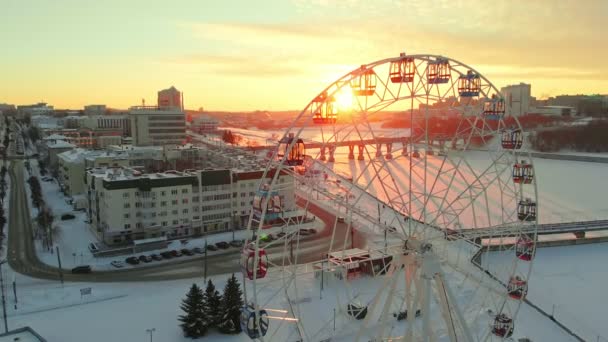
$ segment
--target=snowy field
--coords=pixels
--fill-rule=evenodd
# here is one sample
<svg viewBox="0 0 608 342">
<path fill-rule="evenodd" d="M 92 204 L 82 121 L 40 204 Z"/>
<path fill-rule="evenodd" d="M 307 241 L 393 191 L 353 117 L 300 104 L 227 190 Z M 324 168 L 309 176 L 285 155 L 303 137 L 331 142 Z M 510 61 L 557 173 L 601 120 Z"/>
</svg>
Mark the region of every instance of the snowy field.
<svg viewBox="0 0 608 342">
<path fill-rule="evenodd" d="M 553 312 L 556 319 L 563 323 L 587 341 L 608 341 L 608 329 L 605 312 L 608 301 L 605 292 L 608 281 L 608 243 L 586 245 L 542 248 L 537 251 L 530 280 L 528 299 L 533 303 L 549 313 Z M 496 255 L 483 256 L 486 260 L 499 258 L 490 262 L 504 261 L 509 264 L 510 260 L 505 260 Z"/>
</svg>

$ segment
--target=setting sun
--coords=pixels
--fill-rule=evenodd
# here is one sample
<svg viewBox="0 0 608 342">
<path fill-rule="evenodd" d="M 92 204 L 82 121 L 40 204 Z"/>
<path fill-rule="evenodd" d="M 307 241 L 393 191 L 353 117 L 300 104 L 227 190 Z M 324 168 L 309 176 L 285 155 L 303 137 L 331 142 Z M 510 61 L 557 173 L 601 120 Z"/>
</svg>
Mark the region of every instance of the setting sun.
<svg viewBox="0 0 608 342">
<path fill-rule="evenodd" d="M 353 95 L 351 90 L 350 87 L 343 87 L 336 95 L 336 101 L 337 109 L 340 111 L 344 111 L 351 110 L 353 106 Z"/>
</svg>

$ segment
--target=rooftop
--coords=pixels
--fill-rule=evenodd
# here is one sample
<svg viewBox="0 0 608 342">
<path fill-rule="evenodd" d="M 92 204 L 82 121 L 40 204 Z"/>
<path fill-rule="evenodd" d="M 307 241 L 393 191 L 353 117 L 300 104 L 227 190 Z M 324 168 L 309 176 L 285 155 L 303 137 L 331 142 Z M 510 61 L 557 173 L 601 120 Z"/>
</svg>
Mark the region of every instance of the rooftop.
<svg viewBox="0 0 608 342">
<path fill-rule="evenodd" d="M 44 140 L 65 140 L 69 139 L 65 136 L 58 134 L 52 134 L 44 138 L 42 139 Z"/>
<path fill-rule="evenodd" d="M 43 338 L 32 329 L 26 326 L 22 328 L 16 329 L 0 335 L 0 342 L 16 342 L 14 341 L 23 342 L 45 342 L 47 341 Z"/>
<path fill-rule="evenodd" d="M 50 149 L 69 148 L 75 148 L 76 146 L 67 142 L 63 140 L 58 140 L 56 141 L 47 143 L 48 148 Z"/>
</svg>

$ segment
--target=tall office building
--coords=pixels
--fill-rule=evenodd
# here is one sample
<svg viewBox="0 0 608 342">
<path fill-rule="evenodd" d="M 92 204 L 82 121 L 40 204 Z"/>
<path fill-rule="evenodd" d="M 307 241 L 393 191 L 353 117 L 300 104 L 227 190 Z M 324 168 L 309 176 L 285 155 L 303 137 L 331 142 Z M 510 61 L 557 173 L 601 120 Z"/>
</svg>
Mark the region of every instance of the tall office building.
<svg viewBox="0 0 608 342">
<path fill-rule="evenodd" d="M 132 107 L 129 112 L 131 124 L 131 133 L 134 145 L 141 146 L 181 145 L 185 141 L 186 133 L 185 117 L 184 113 L 181 109 L 174 107 L 150 107 L 142 106 L 140 107 Z"/>
<path fill-rule="evenodd" d="M 524 115 L 529 112 L 530 107 L 531 91 L 531 84 L 520 83 L 515 85 L 509 85 L 505 87 L 501 88 L 501 93 L 505 101 L 505 111 L 507 115 L 517 116 Z"/>
<path fill-rule="evenodd" d="M 170 88 L 162 90 L 158 92 L 158 107 L 174 107 L 183 110 L 183 102 L 182 93 L 172 86 Z"/>
</svg>

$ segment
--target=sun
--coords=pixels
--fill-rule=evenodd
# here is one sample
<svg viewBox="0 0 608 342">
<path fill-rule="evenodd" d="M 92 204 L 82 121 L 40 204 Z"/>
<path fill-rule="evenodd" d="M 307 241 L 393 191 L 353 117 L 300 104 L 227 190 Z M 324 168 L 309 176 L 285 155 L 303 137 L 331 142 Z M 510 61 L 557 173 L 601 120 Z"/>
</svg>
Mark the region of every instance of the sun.
<svg viewBox="0 0 608 342">
<path fill-rule="evenodd" d="M 343 111 L 347 111 L 352 109 L 353 107 L 353 102 L 354 98 L 352 92 L 347 88 L 342 88 L 336 95 L 336 104 L 338 108 L 338 110 Z"/>
</svg>

